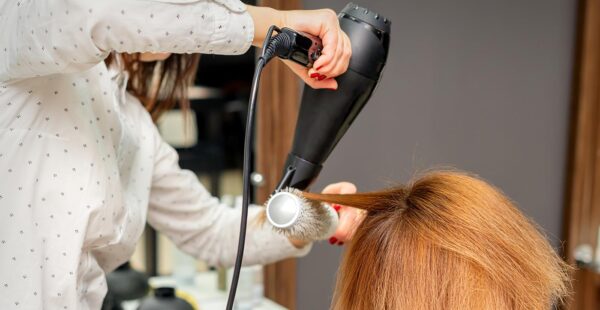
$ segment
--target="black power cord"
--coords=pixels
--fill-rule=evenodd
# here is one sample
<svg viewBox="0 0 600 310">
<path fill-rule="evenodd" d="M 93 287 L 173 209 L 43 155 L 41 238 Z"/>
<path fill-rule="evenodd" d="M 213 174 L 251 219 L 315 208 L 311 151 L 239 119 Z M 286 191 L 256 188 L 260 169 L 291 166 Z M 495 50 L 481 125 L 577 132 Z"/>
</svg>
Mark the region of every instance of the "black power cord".
<svg viewBox="0 0 600 310">
<path fill-rule="evenodd" d="M 226 310 L 232 310 L 235 298 L 243 257 L 247 224 L 250 190 L 250 170 L 252 159 L 251 152 L 254 130 L 254 118 L 256 107 L 257 96 L 261 73 L 263 69 L 270 60 L 277 56 L 283 59 L 288 59 L 306 67 L 310 67 L 315 60 L 320 56 L 322 45 L 320 39 L 306 34 L 301 34 L 289 28 L 285 28 L 281 29 L 275 26 L 271 26 L 268 31 L 262 47 L 262 52 L 256 63 L 252 84 L 249 102 L 244 143 L 243 166 L 243 189 L 242 212 L 240 226 L 238 246 L 230 290 Z M 279 34 L 273 36 L 274 30 Z"/>
<path fill-rule="evenodd" d="M 276 54 L 277 46 L 281 44 L 277 42 L 287 41 L 281 36 L 271 37 L 274 31 L 281 32 L 276 26 L 271 26 L 268 32 L 262 47 L 262 54 L 257 60 L 251 88 L 245 133 L 243 161 L 243 190 L 242 211 L 240 227 L 237 253 L 226 309 L 232 310 L 234 303 L 242 262 L 244 250 L 247 224 L 250 190 L 251 149 L 252 145 L 254 129 L 254 121 L 258 89 L 261 75 L 263 69 L 266 65 Z"/>
</svg>

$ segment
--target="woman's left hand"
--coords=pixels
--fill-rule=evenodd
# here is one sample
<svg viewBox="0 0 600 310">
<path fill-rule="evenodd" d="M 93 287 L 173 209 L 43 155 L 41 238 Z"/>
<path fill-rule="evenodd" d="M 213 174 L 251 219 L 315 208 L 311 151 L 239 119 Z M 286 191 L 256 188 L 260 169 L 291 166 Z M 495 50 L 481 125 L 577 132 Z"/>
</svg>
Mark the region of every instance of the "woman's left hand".
<svg viewBox="0 0 600 310">
<path fill-rule="evenodd" d="M 334 78 L 342 74 L 347 70 L 352 53 L 350 41 L 347 35 L 341 30 L 337 16 L 335 12 L 329 9 L 323 9 L 319 10 L 307 10 L 283 11 L 283 25 L 298 31 L 307 33 L 318 37 L 322 40 L 323 48 L 321 55 L 314 63 L 312 68 L 308 69 L 291 61 L 285 61 L 292 71 L 296 74 L 307 84 L 314 88 L 325 88 L 335 90 L 338 85 Z"/>
<path fill-rule="evenodd" d="M 337 211 L 339 218 L 338 226 L 333 236 L 329 239 L 329 243 L 333 245 L 343 245 L 345 241 L 350 241 L 356 230 L 365 218 L 366 212 L 356 208 L 337 205 L 333 205 L 333 208 Z M 351 194 L 356 193 L 357 189 L 354 184 L 347 182 L 340 182 L 331 184 L 325 187 L 322 192 L 324 194 Z M 297 248 L 302 248 L 309 243 L 306 241 L 298 240 L 290 238 L 290 242 Z"/>
<path fill-rule="evenodd" d="M 339 224 L 337 229 L 333 236 L 329 240 L 330 244 L 335 245 L 343 245 L 345 242 L 350 240 L 358 227 L 362 222 L 364 220 L 365 212 L 359 209 L 345 206 L 333 205 L 339 216 Z M 357 189 L 354 184 L 347 182 L 342 182 L 329 185 L 321 192 L 325 194 L 351 194 L 356 193 Z"/>
</svg>

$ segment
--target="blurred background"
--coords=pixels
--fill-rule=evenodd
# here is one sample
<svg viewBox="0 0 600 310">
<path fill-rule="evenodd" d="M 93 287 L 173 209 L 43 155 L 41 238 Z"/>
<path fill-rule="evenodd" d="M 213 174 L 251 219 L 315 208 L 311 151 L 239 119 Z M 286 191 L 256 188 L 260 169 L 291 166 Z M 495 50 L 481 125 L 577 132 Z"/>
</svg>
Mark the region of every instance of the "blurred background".
<svg viewBox="0 0 600 310">
<path fill-rule="evenodd" d="M 522 210 L 542 227 L 555 246 L 561 246 L 563 211 L 566 190 L 569 126 L 576 37 L 577 2 L 557 0 L 503 1 L 402 1 L 365 1 L 365 6 L 384 15 L 392 21 L 390 53 L 383 77 L 373 97 L 328 160 L 314 190 L 336 181 L 347 180 L 356 183 L 359 190 L 377 189 L 390 184 L 409 180 L 415 173 L 437 167 L 453 167 L 475 173 L 502 189 Z M 318 243 L 308 257 L 298 260 L 297 309 L 326 309 L 331 301 L 336 269 L 342 249 Z M 327 1 L 303 0 L 304 8 L 330 7 L 337 11 L 345 7 L 345 0 Z"/>
<path fill-rule="evenodd" d="M 575 293 L 569 309 L 599 309 L 600 253 L 596 254 L 600 220 L 600 26 L 600 1 L 531 0 L 527 1 L 436 0 L 422 1 L 379 0 L 354 2 L 380 13 L 392 21 L 391 47 L 384 75 L 373 97 L 329 158 L 313 191 L 320 191 L 326 184 L 342 181 L 354 182 L 362 192 L 408 181 L 415 174 L 432 168 L 451 167 L 473 172 L 500 188 L 531 218 L 538 223 L 556 249 L 570 262 L 580 267 L 576 274 Z M 203 183 L 228 206 L 235 207 L 241 192 L 241 164 L 245 113 L 255 54 L 250 50 L 246 55 L 235 57 L 201 56 L 192 106 L 193 114 L 184 124 L 176 110 L 158 122 L 163 136 L 179 150 L 182 167 L 195 171 Z M 308 256 L 250 270 L 243 274 L 251 300 L 238 309 L 328 309 L 343 248 L 317 242 Z M 303 86 L 279 63 L 273 62 L 264 73 L 261 88 L 255 163 L 255 202 L 262 203 L 280 176 L 283 159 L 288 149 L 299 96 Z M 173 277 L 198 272 L 209 275 L 199 280 L 214 302 L 225 295 L 227 272 L 192 260 L 176 250 L 167 239 L 149 229 L 132 260 L 132 266 L 154 276 Z M 329 7 L 338 12 L 347 4 L 347 0 L 262 0 L 259 4 L 284 9 Z"/>
</svg>

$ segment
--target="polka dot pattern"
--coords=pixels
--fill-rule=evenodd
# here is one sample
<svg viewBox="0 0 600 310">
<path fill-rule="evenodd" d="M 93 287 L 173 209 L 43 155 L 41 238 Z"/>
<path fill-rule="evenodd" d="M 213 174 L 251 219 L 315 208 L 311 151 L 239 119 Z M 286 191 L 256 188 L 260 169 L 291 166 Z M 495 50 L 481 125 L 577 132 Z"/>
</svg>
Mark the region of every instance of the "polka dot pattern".
<svg viewBox="0 0 600 310">
<path fill-rule="evenodd" d="M 104 273 L 115 268 L 130 257 L 147 221 L 170 238 L 183 250 L 215 265 L 232 265 L 235 252 L 240 212 L 222 206 L 204 188 L 193 173 L 179 169 L 177 153 L 161 139 L 150 117 L 136 98 L 126 93 L 127 75 L 117 66 L 108 69 L 101 60 L 111 51 L 126 52 L 159 51 L 184 52 L 242 53 L 252 42 L 253 25 L 241 2 L 234 0 L 211 1 L 191 0 L 155 0 L 49 1 L 16 0 L 2 6 L 0 13 L 0 25 L 14 25 L 14 29 L 4 29 L 0 38 L 0 110 L 0 263 L 0 309 L 99 309 L 106 292 Z M 309 248 L 298 250 L 268 227 L 250 226 L 245 258 L 247 264 L 265 263 L 290 256 L 305 254 Z M 251 213 L 254 218 L 260 210 L 253 208 Z M 46 3 L 53 4 L 48 8 L 39 6 Z"/>
<path fill-rule="evenodd" d="M 5 29 L 0 39 L 0 82 L 4 81 L 44 76 L 59 73 L 70 73 L 88 70 L 109 55 L 111 51 L 132 53 L 137 52 L 209 53 L 220 54 L 241 54 L 248 50 L 252 43 L 254 31 L 252 18 L 245 11 L 246 6 L 238 0 L 117 0 L 89 1 L 84 4 L 77 0 L 69 0 L 49 2 L 49 7 L 31 0 L 21 0 L 3 6 L 0 15 L 0 25 L 14 25 L 14 29 Z"/>
</svg>

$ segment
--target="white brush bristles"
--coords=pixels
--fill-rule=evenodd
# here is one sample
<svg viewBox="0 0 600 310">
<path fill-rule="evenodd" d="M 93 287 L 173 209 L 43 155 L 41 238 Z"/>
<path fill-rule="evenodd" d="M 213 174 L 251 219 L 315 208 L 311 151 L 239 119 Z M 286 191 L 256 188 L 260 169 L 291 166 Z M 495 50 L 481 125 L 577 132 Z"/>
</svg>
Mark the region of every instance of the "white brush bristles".
<svg viewBox="0 0 600 310">
<path fill-rule="evenodd" d="M 273 229 L 282 234 L 290 238 L 305 241 L 323 240 L 327 239 L 333 235 L 337 227 L 339 221 L 337 213 L 332 207 L 324 203 L 309 200 L 303 197 L 302 192 L 293 188 L 287 188 L 272 195 L 266 203 L 266 212 L 268 221 L 273 225 Z"/>
</svg>

